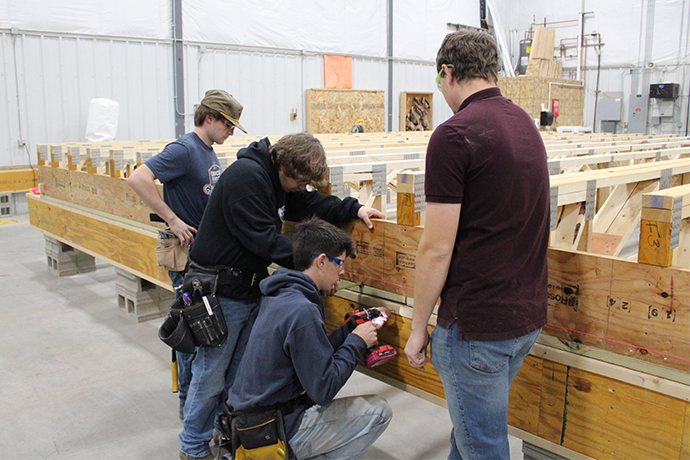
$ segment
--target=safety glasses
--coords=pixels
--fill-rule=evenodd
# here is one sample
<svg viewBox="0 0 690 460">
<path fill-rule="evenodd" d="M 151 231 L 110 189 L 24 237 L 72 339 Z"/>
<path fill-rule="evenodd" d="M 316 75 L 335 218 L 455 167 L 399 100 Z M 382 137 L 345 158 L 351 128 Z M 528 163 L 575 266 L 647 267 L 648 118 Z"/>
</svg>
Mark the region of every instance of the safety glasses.
<svg viewBox="0 0 690 460">
<path fill-rule="evenodd" d="M 444 71 L 443 67 L 441 67 L 441 69 L 438 74 L 436 78 L 436 84 L 439 91 L 441 90 L 441 86 L 440 83 L 442 75 Z M 450 64 L 446 64 L 446 67 L 450 68 L 454 68 L 454 65 Z"/>
</svg>

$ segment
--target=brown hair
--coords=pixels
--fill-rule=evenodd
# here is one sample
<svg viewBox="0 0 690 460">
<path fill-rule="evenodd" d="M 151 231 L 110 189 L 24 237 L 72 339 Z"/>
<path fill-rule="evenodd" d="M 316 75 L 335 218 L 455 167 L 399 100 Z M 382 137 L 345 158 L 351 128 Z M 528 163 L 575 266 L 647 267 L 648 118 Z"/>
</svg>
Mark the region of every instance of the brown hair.
<svg viewBox="0 0 690 460">
<path fill-rule="evenodd" d="M 458 81 L 473 79 L 483 79 L 491 83 L 496 83 L 499 69 L 499 58 L 497 45 L 493 37 L 487 32 L 471 30 L 461 30 L 446 36 L 437 54 L 436 63 L 437 72 L 440 72 L 443 64 L 455 66 L 451 69 L 452 76 Z"/>
<path fill-rule="evenodd" d="M 328 177 L 328 169 L 325 152 L 320 141 L 308 133 L 298 133 L 284 136 L 270 149 L 271 156 L 276 167 L 288 177 L 295 180 L 318 187 L 326 186 Z"/>
<path fill-rule="evenodd" d="M 209 108 L 204 105 L 200 104 L 195 111 L 194 118 L 194 122 L 196 127 L 202 126 L 206 120 L 206 116 L 209 115 L 215 120 L 226 119 L 217 111 Z"/>
</svg>

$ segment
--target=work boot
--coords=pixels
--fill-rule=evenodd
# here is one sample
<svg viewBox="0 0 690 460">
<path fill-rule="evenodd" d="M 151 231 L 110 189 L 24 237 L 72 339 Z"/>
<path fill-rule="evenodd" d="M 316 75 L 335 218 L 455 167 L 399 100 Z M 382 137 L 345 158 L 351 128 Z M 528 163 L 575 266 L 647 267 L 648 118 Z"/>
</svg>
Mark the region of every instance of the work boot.
<svg viewBox="0 0 690 460">
<path fill-rule="evenodd" d="M 203 457 L 189 457 L 182 451 L 180 451 L 179 454 L 180 460 L 215 460 L 216 457 L 211 453 Z"/>
</svg>

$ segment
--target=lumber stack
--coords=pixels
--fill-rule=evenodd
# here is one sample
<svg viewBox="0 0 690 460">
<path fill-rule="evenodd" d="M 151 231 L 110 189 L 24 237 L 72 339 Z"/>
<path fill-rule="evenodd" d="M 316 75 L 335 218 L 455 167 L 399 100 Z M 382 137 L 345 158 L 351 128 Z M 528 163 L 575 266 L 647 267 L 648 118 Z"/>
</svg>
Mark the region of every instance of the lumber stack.
<svg viewBox="0 0 690 460">
<path fill-rule="evenodd" d="M 528 64 L 525 75 L 543 77 L 554 79 L 561 78 L 562 72 L 562 62 L 554 60 L 555 30 L 539 26 L 536 29 L 533 37 Z"/>
<path fill-rule="evenodd" d="M 609 135 L 543 133 L 552 175 L 552 231 L 549 253 L 549 323 L 517 377 L 512 390 L 509 420 L 512 434 L 567 458 L 688 458 L 690 452 L 690 267 L 687 263 L 688 187 L 690 183 L 690 139 L 673 136 Z M 347 135 L 323 138 L 331 171 L 330 192 L 357 197 L 387 212 L 389 219 L 376 222 L 373 232 L 357 221 L 347 228 L 356 244 L 357 259 L 347 261 L 345 279 L 362 284 L 327 300 L 327 322 L 330 328 L 340 324 L 346 311 L 363 306 L 386 306 L 393 312 L 388 325 L 381 330 L 381 342 L 395 346 L 401 357 L 369 372 L 390 384 L 443 404 L 443 387 L 432 365 L 424 372 L 413 370 L 401 356 L 410 331 L 416 253 L 424 222 L 424 152 L 429 133 L 415 133 Z M 29 197 L 31 224 L 60 241 L 169 290 L 169 277 L 155 263 L 156 227 L 143 219 L 147 209 L 136 210 L 124 178 L 112 175 L 104 166 L 96 173 L 69 169 L 65 159 L 41 166 L 42 195 Z M 639 257 L 646 251 L 651 259 L 621 258 L 621 242 L 641 231 Z M 670 226 L 669 237 L 643 247 L 645 222 Z M 664 426 L 663 436 L 658 436 L 658 426 Z"/>
</svg>

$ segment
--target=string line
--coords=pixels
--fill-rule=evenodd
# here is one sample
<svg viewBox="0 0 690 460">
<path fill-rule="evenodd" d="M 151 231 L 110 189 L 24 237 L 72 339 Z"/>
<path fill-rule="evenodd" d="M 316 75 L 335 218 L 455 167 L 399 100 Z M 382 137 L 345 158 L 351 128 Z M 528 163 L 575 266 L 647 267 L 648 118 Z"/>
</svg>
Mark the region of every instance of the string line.
<svg viewBox="0 0 690 460">
<path fill-rule="evenodd" d="M 640 350 L 645 350 L 648 352 L 677 359 L 688 362 L 690 362 L 690 359 L 685 358 L 654 350 L 644 347 L 631 344 L 613 339 L 608 338 L 561 326 L 550 323 L 546 324 L 549 326 L 588 336 L 595 338 L 630 347 Z M 414 288 L 394 283 L 368 276 L 357 273 L 346 271 L 349 274 L 365 278 L 382 283 L 398 287 L 412 291 L 414 291 Z"/>
</svg>

